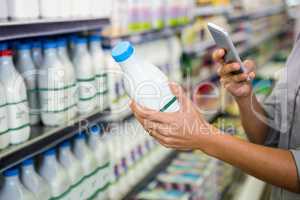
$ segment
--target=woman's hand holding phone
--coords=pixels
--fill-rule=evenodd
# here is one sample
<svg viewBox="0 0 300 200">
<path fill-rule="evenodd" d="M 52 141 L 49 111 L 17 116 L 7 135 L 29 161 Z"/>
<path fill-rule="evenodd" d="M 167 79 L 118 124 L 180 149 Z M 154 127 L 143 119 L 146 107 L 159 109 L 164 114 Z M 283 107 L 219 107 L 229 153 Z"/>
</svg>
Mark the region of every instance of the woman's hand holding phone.
<svg viewBox="0 0 300 200">
<path fill-rule="evenodd" d="M 225 64 L 224 57 L 226 53 L 227 52 L 223 49 L 218 49 L 213 52 L 213 60 L 221 65 L 218 70 L 218 75 L 219 73 L 221 83 L 237 100 L 244 97 L 248 97 L 251 95 L 252 89 L 251 81 L 249 81 L 249 77 L 252 81 L 255 77 L 255 65 L 253 61 L 249 60 L 243 61 L 243 65 L 247 72 L 241 73 L 234 73 L 239 71 L 241 67 L 239 63 L 238 62 L 226 63 Z"/>
</svg>

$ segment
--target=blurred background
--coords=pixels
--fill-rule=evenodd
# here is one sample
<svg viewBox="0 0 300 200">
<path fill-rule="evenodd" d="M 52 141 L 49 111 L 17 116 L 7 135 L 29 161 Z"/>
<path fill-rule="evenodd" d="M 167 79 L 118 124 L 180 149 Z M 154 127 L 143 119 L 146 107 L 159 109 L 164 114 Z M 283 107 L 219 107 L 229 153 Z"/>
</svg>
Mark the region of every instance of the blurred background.
<svg viewBox="0 0 300 200">
<path fill-rule="evenodd" d="M 103 104 L 96 106 L 89 111 L 72 117 L 62 123 L 50 125 L 48 118 L 30 122 L 30 137 L 20 142 L 9 142 L 0 151 L 0 171 L 4 172 L 0 182 L 0 199 L 6 200 L 10 194 L 10 199 L 25 199 L 24 196 L 13 197 L 14 190 L 7 190 L 8 177 L 12 176 L 17 177 L 14 188 L 23 188 L 17 191 L 27 191 L 37 196 L 38 191 L 33 190 L 31 184 L 25 181 L 26 166 L 31 165 L 35 175 L 42 178 L 47 184 L 50 199 L 111 199 L 162 200 L 268 200 L 270 191 L 268 185 L 223 162 L 207 156 L 199 151 L 190 151 L 182 152 L 162 147 L 148 135 L 134 118 L 128 106 L 129 98 L 125 92 L 122 82 L 122 73 L 119 66 L 111 57 L 111 48 L 120 41 L 125 40 L 130 41 L 135 46 L 138 56 L 158 66 L 170 79 L 182 85 L 201 113 L 215 126 L 229 134 L 247 140 L 239 118 L 239 110 L 233 99 L 220 85 L 217 73 L 218 65 L 212 61 L 211 54 L 216 47 L 207 28 L 207 22 L 215 23 L 228 31 L 242 59 L 253 59 L 257 64 L 257 76 L 253 83 L 256 94 L 261 102 L 270 94 L 286 61 L 300 30 L 300 0 L 110 0 L 64 0 L 0 0 L 0 28 L 1 56 L 11 50 L 15 67 L 23 75 L 20 69 L 24 64 L 18 62 L 20 55 L 17 51 L 28 49 L 32 69 L 40 69 L 48 47 L 58 51 L 59 47 L 64 47 L 70 64 L 76 66 L 79 61 L 73 51 L 78 44 L 86 44 L 86 55 L 98 52 L 100 56 L 98 61 L 100 73 L 91 75 L 93 80 L 99 78 L 100 88 L 97 94 Z M 62 149 L 70 147 L 74 159 L 82 166 L 90 166 L 91 170 L 86 170 L 82 175 L 78 174 L 79 182 L 72 180 L 69 170 L 71 163 L 64 163 Z M 37 89 L 30 84 L 38 81 L 24 78 L 29 96 L 31 91 Z M 60 166 L 60 171 L 52 171 L 46 161 L 49 156 L 53 156 L 52 166 Z M 88 153 L 81 155 L 76 149 L 80 140 Z M 92 136 L 95 132 L 101 149 L 94 148 L 90 140 L 97 140 Z M 62 184 L 60 177 L 66 177 L 61 191 L 54 188 L 53 183 Z M 40 51 L 41 63 L 34 57 L 36 50 Z M 29 110 L 36 106 L 29 98 Z M 71 196 L 85 191 L 85 196 Z M 97 43 L 96 49 L 91 47 L 93 42 Z M 20 47 L 20 44 L 27 44 L 27 47 Z M 33 158 L 33 162 L 23 162 Z"/>
</svg>

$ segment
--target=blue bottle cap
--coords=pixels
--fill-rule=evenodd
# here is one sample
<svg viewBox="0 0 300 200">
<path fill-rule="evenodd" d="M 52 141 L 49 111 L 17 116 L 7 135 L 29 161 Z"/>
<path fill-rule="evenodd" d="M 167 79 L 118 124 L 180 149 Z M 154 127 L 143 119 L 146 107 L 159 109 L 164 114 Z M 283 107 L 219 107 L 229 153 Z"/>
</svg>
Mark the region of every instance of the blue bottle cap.
<svg viewBox="0 0 300 200">
<path fill-rule="evenodd" d="M 90 35 L 89 38 L 90 41 L 93 42 L 100 42 L 101 40 L 101 36 L 99 35 Z"/>
<path fill-rule="evenodd" d="M 48 150 L 43 153 L 44 156 L 51 156 L 56 155 L 56 149 L 54 148 L 52 148 Z"/>
<path fill-rule="evenodd" d="M 20 43 L 22 42 L 16 44 L 18 45 L 16 46 L 17 50 L 30 50 L 31 48 L 31 47 L 30 43 Z"/>
<path fill-rule="evenodd" d="M 57 41 L 57 46 L 60 47 L 66 47 L 67 45 L 67 39 L 65 38 L 59 38 Z"/>
<path fill-rule="evenodd" d="M 33 41 L 32 46 L 32 48 L 41 48 L 42 46 L 42 45 L 41 41 Z"/>
<path fill-rule="evenodd" d="M 67 140 L 62 143 L 60 145 L 61 148 L 67 148 L 71 147 L 71 142 L 68 140 Z"/>
<path fill-rule="evenodd" d="M 87 44 L 87 39 L 82 37 L 76 37 L 78 38 L 74 38 L 76 39 L 74 40 L 76 44 Z"/>
<path fill-rule="evenodd" d="M 125 41 L 118 43 L 112 50 L 112 56 L 116 62 L 123 62 L 127 60 L 134 52 L 134 49 L 130 42 L 126 41 Z"/>
<path fill-rule="evenodd" d="M 7 43 L 0 43 L 0 51 L 3 51 L 8 49 L 8 47 Z"/>
<path fill-rule="evenodd" d="M 43 44 L 43 48 L 46 49 L 53 49 L 57 47 L 57 46 L 56 42 L 52 41 L 45 41 Z"/>
<path fill-rule="evenodd" d="M 75 139 L 78 140 L 86 139 L 86 131 L 83 131 L 79 132 L 79 133 L 75 135 Z"/>
<path fill-rule="evenodd" d="M 32 158 L 28 158 L 30 159 L 25 160 L 22 162 L 22 166 L 29 166 L 34 164 L 34 162 Z"/>
<path fill-rule="evenodd" d="M 18 176 L 19 174 L 19 169 L 16 167 L 14 167 L 9 169 L 5 171 L 4 171 L 3 175 L 6 177 Z"/>
</svg>

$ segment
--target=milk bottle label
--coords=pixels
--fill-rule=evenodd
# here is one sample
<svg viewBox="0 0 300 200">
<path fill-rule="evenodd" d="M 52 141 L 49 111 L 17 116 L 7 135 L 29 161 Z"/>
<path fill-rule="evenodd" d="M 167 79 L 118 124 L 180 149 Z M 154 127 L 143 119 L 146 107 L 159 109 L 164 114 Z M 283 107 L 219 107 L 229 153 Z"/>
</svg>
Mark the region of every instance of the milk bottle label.
<svg viewBox="0 0 300 200">
<path fill-rule="evenodd" d="M 63 88 L 51 88 L 53 89 L 47 88 L 41 88 L 40 91 L 40 97 L 42 112 L 46 112 L 57 113 L 65 111 L 66 107 L 65 102 L 65 89 Z"/>
<path fill-rule="evenodd" d="M 8 113 L 9 119 L 8 117 L 9 129 L 11 131 L 16 131 L 25 128 L 29 126 L 29 118 L 28 107 L 28 103 L 26 99 L 25 99 L 18 102 L 14 102 L 10 103 L 9 101 L 7 108 L 8 109 Z"/>
<path fill-rule="evenodd" d="M 78 98 L 77 95 L 77 85 L 78 84 L 74 83 L 68 86 L 67 87 L 65 91 L 65 104 L 68 108 L 72 108 L 72 107 L 76 106 L 76 99 Z"/>
<path fill-rule="evenodd" d="M 107 93 L 108 91 L 107 79 L 107 75 L 105 72 L 104 74 L 100 74 L 96 76 L 96 83 L 98 91 L 97 92 L 98 95 L 102 95 Z"/>
<path fill-rule="evenodd" d="M 4 105 L 0 105 L 0 136 L 4 134 L 8 133 L 7 119 L 7 115 L 6 104 L 2 104 Z"/>
</svg>

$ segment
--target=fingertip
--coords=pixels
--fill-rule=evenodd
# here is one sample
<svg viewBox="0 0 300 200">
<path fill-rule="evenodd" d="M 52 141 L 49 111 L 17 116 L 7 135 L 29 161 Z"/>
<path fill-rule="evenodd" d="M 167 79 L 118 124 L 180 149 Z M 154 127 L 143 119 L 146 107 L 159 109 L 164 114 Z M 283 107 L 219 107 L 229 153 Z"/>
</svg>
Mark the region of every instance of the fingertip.
<svg viewBox="0 0 300 200">
<path fill-rule="evenodd" d="M 219 57 L 223 57 L 225 54 L 225 50 L 223 49 L 218 49 L 218 51 L 217 52 Z"/>
</svg>

